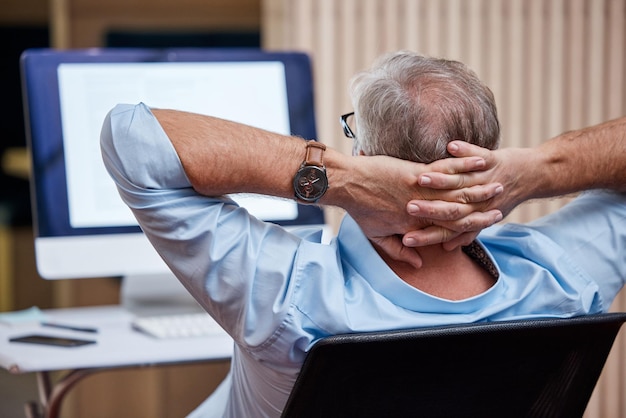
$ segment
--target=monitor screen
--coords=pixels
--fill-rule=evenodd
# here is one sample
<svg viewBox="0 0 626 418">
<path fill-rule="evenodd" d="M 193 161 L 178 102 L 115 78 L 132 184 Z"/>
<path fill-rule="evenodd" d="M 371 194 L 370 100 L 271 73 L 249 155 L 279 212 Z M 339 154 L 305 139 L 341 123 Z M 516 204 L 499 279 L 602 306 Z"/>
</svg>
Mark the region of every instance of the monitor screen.
<svg viewBox="0 0 626 418">
<path fill-rule="evenodd" d="M 48 279 L 101 277 L 166 273 L 167 268 L 140 230 L 131 212 L 121 200 L 113 183 L 103 165 L 99 145 L 100 130 L 107 112 L 118 103 L 145 103 L 149 106 L 182 110 L 224 118 L 280 133 L 297 135 L 309 139 L 316 138 L 311 68 L 308 57 L 302 53 L 264 52 L 259 50 L 189 49 L 96 49 L 63 51 L 47 49 L 26 50 L 21 61 L 28 137 L 32 163 L 33 216 L 35 227 L 35 247 L 38 272 Z M 255 195 L 234 195 L 234 199 L 257 217 L 286 226 L 319 225 L 324 223 L 322 209 L 297 204 L 293 201 Z"/>
</svg>

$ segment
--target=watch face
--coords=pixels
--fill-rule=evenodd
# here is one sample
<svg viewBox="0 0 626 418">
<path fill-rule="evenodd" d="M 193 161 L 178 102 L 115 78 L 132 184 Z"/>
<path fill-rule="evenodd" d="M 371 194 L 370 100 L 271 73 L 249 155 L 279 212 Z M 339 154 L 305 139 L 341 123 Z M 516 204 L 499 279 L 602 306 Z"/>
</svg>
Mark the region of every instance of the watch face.
<svg viewBox="0 0 626 418">
<path fill-rule="evenodd" d="M 314 202 L 323 196 L 328 187 L 328 180 L 324 169 L 316 166 L 305 166 L 298 171 L 294 179 L 294 188 L 296 196 L 300 199 L 307 202 Z"/>
</svg>

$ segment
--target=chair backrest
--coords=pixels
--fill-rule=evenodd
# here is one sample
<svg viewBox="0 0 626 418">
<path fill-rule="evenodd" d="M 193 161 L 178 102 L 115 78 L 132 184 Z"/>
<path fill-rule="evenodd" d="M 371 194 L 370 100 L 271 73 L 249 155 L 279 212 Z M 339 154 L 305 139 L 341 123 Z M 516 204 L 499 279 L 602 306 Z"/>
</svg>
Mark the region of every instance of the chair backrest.
<svg viewBox="0 0 626 418">
<path fill-rule="evenodd" d="M 384 332 L 338 335 L 320 340 L 309 352 L 283 413 L 283 417 L 499 417 L 578 417 L 582 416 L 620 327 L 626 319 L 626 313 L 611 313 L 564 319 L 539 319 L 484 323 Z"/>
</svg>

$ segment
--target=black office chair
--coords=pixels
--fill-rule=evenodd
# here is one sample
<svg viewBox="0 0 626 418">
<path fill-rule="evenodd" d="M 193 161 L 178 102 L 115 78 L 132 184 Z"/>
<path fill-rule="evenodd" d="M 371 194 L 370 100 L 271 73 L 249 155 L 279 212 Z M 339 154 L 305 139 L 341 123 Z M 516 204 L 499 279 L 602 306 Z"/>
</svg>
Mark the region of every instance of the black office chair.
<svg viewBox="0 0 626 418">
<path fill-rule="evenodd" d="M 549 319 L 497 322 L 395 331 L 340 335 L 322 339 L 309 352 L 283 413 L 282 417 L 403 417 L 498 417 L 582 417 L 622 322 L 626 321 L 626 313 L 611 313 L 566 319 Z"/>
</svg>

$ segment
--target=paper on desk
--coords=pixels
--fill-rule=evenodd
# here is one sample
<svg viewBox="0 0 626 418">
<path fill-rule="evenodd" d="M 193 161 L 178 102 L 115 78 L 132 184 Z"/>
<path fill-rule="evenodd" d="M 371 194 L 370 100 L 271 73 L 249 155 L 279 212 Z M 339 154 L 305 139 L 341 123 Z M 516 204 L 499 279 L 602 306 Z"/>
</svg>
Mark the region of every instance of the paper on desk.
<svg viewBox="0 0 626 418">
<path fill-rule="evenodd" d="M 11 325 L 23 325 L 33 323 L 38 323 L 42 321 L 46 320 L 46 316 L 38 307 L 34 306 L 27 309 L 16 311 L 0 313 L 0 324 Z"/>
</svg>

